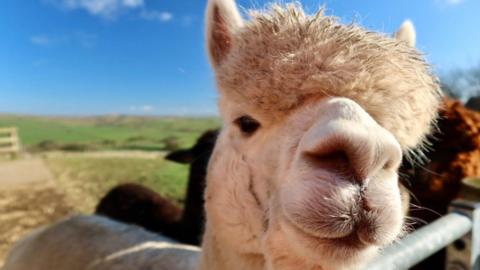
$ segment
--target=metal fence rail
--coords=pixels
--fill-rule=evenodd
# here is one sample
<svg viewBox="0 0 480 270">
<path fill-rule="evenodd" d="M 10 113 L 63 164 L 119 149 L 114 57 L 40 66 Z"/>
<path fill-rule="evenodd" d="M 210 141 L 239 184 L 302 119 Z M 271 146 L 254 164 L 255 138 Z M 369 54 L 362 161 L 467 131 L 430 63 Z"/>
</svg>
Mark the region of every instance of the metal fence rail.
<svg viewBox="0 0 480 270">
<path fill-rule="evenodd" d="M 407 236 L 400 241 L 388 247 L 383 251 L 381 256 L 376 260 L 374 264 L 370 265 L 367 269 L 372 270 L 400 269 L 408 269 L 464 235 L 469 232 L 472 227 L 472 222 L 470 218 L 458 213 L 451 213 L 441 218 L 428 226 L 426 226 Z"/>
<path fill-rule="evenodd" d="M 370 265 L 365 269 L 372 270 L 399 270 L 408 269 L 425 259 L 436 252 L 448 246 L 447 253 L 446 269 L 451 270 L 480 270 L 479 254 L 480 250 L 480 204 L 461 200 L 452 202 L 451 213 L 420 229 L 408 235 L 394 244 L 384 249 L 379 257 Z M 457 245 L 450 245 L 457 240 Z"/>
</svg>

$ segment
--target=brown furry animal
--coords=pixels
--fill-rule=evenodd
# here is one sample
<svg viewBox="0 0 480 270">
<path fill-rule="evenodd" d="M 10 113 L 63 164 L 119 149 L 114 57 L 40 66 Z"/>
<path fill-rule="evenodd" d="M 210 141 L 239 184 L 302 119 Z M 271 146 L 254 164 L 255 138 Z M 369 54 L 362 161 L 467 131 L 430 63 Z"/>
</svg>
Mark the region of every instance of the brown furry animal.
<svg viewBox="0 0 480 270">
<path fill-rule="evenodd" d="M 207 165 L 217 137 L 218 130 L 209 130 L 202 134 L 197 140 L 196 144 L 192 148 L 171 152 L 165 159 L 186 164 L 190 164 L 190 169 L 187 192 L 185 202 L 185 206 L 183 211 L 178 207 L 153 190 L 138 184 L 132 183 L 122 184 L 109 191 L 101 200 L 97 206 L 96 213 L 116 220 L 141 226 L 146 229 L 151 231 L 160 233 L 166 236 L 183 243 L 198 245 L 200 244 L 204 221 L 204 212 L 203 208 L 204 202 L 203 196 L 205 187 Z"/>
<path fill-rule="evenodd" d="M 183 236 L 179 238 L 173 237 L 185 243 L 199 245 L 201 241 L 201 236 L 203 232 L 205 220 L 204 207 L 204 193 L 206 181 L 207 168 L 218 134 L 219 130 L 208 130 L 201 135 L 197 140 L 196 144 L 191 149 L 176 151 L 166 156 L 167 159 L 178 162 L 189 163 L 190 167 L 188 185 L 186 194 L 184 211 L 181 220 Z"/>
<path fill-rule="evenodd" d="M 461 186 L 461 180 L 466 177 L 480 176 L 480 113 L 466 108 L 460 101 L 451 99 L 445 99 L 443 108 L 440 112 L 440 116 L 438 124 L 439 130 L 434 136 L 436 138 L 432 141 L 431 150 L 427 156 L 429 162 L 420 166 L 412 166 L 407 163 L 404 164 L 401 170 L 409 182 L 410 189 L 416 198 L 414 202 L 431 210 L 413 212 L 412 214 L 418 214 L 420 219 L 430 222 L 442 215 L 446 214 L 448 206 L 452 200 L 458 198 Z"/>
<path fill-rule="evenodd" d="M 415 229 L 430 223 L 441 216 L 447 213 L 449 204 L 460 196 L 462 178 L 480 176 L 480 113 L 466 108 L 459 100 L 445 99 L 438 123 L 439 130 L 432 141 L 431 150 L 427 154 L 428 163 L 413 166 L 405 161 L 400 170 L 401 174 L 405 179 L 404 183 L 411 190 L 413 204 L 418 205 L 413 207 L 409 215 L 417 221 L 413 225 Z M 443 249 L 413 269 L 444 269 L 445 252 Z"/>
<path fill-rule="evenodd" d="M 162 233 L 166 236 L 172 237 L 173 230 L 178 224 L 181 218 L 182 212 L 181 208 L 175 205 L 165 198 L 156 192 L 142 185 L 135 183 L 125 183 L 117 186 L 112 189 L 102 198 L 97 206 L 95 213 L 99 215 L 105 216 L 115 220 L 138 225 L 150 231 Z"/>
</svg>

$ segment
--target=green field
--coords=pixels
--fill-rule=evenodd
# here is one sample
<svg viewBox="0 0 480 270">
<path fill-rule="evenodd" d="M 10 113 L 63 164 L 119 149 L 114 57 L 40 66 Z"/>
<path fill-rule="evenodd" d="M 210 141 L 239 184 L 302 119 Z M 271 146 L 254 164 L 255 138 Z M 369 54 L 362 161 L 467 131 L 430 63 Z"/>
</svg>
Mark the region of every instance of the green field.
<svg viewBox="0 0 480 270">
<path fill-rule="evenodd" d="M 179 147 L 187 147 L 193 144 L 196 138 L 205 130 L 219 127 L 220 123 L 218 118 L 148 117 L 122 116 L 80 117 L 76 118 L 20 116 L 0 115 L 0 127 L 9 126 L 18 126 L 22 143 L 30 151 L 55 150 L 91 150 L 124 149 L 152 151 L 150 150 L 169 150 Z"/>
<path fill-rule="evenodd" d="M 151 188 L 178 205 L 182 205 L 184 200 L 186 184 L 188 180 L 188 166 L 160 159 L 120 158 L 97 158 L 75 157 L 47 156 L 45 160 L 53 173 L 58 187 L 67 197 L 68 200 L 77 211 L 91 214 L 100 198 L 113 187 L 120 183 L 131 182 L 139 183 Z"/>
<path fill-rule="evenodd" d="M 164 160 L 164 153 L 177 148 L 183 148 L 192 146 L 200 134 L 209 129 L 218 128 L 220 124 L 219 118 L 191 118 L 112 116 L 79 118 L 18 116 L 0 115 L 0 127 L 14 126 L 18 127 L 22 145 L 27 152 L 44 159 L 45 163 L 53 173 L 57 187 L 66 196 L 68 201 L 77 211 L 87 213 L 92 212 L 99 199 L 111 188 L 120 183 L 129 182 L 141 183 L 155 190 L 179 205 L 183 203 L 188 175 L 188 165 L 180 164 Z M 132 156 L 128 150 L 148 154 L 158 150 L 158 157 L 152 158 Z M 92 153 L 125 153 L 125 156 L 103 157 L 88 156 Z"/>
</svg>

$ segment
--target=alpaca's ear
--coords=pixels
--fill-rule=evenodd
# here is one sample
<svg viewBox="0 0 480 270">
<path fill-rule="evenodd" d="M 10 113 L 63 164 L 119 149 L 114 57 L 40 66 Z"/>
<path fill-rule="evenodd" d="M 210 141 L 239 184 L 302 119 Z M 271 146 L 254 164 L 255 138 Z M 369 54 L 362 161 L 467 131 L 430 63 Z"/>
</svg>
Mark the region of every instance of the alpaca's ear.
<svg viewBox="0 0 480 270">
<path fill-rule="evenodd" d="M 242 26 L 243 22 L 234 0 L 209 0 L 206 15 L 206 38 L 208 51 L 210 60 L 213 66 L 216 67 L 223 61 L 228 54 L 232 46 L 233 35 L 235 30 Z"/>
<path fill-rule="evenodd" d="M 165 157 L 166 160 L 168 160 L 179 163 L 184 164 L 189 164 L 193 162 L 194 160 L 194 156 L 193 152 L 189 149 L 185 149 L 187 150 L 178 150 L 170 153 L 166 156 Z"/>
<path fill-rule="evenodd" d="M 416 41 L 416 33 L 415 28 L 413 24 L 410 20 L 407 20 L 403 22 L 398 31 L 396 32 L 395 36 L 398 40 L 402 40 L 406 42 L 407 42 L 407 44 L 413 47 L 415 47 Z"/>
</svg>

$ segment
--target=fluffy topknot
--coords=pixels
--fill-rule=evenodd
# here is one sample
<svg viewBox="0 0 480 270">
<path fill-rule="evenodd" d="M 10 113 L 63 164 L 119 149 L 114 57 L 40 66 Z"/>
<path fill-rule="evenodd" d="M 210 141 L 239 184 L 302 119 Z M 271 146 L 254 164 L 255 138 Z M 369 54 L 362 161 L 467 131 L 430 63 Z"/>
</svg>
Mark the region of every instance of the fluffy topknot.
<svg viewBox="0 0 480 270">
<path fill-rule="evenodd" d="M 354 24 L 344 25 L 338 22 L 337 18 L 324 15 L 322 10 L 314 15 L 306 15 L 299 3 L 285 6 L 274 4 L 265 12 L 251 12 L 251 19 L 232 33 L 232 47 L 228 55 L 215 69 L 221 97 L 245 107 L 246 109 L 273 117 L 280 117 L 311 99 L 327 96 L 340 96 L 349 98 L 357 102 L 380 124 L 395 136 L 405 151 L 421 146 L 436 117 L 441 94 L 438 82 L 422 55 L 407 43 L 379 33 L 368 31 Z"/>
</svg>

